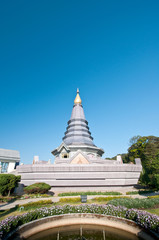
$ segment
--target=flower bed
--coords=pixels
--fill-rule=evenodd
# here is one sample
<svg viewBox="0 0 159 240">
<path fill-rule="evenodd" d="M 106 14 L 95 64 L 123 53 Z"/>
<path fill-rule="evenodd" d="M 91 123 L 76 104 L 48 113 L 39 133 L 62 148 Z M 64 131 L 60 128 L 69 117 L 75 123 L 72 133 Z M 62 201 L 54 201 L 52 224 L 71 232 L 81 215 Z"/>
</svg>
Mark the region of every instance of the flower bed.
<svg viewBox="0 0 159 240">
<path fill-rule="evenodd" d="M 89 205 L 87 204 L 83 204 L 81 205 L 73 206 L 69 205 L 59 206 L 54 206 L 50 208 L 43 208 L 33 211 L 31 211 L 22 215 L 16 216 L 12 216 L 0 222 L 0 236 L 2 239 L 11 231 L 17 227 L 24 224 L 32 221 L 38 219 L 50 216 L 65 214 L 76 213 L 88 213 L 101 214 L 125 218 L 131 220 L 135 222 L 140 226 L 146 229 L 151 230 L 157 233 L 159 233 L 159 217 L 155 215 L 146 212 L 133 209 L 128 209 L 124 207 L 120 206 L 106 205 L 97 205 L 93 204 Z"/>
</svg>

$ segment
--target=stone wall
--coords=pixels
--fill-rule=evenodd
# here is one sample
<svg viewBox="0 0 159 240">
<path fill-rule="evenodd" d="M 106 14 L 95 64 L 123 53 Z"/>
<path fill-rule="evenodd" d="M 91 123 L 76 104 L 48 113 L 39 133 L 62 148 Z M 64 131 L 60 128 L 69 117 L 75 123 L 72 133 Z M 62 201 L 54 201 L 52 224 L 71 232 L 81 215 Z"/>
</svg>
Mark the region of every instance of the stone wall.
<svg viewBox="0 0 159 240">
<path fill-rule="evenodd" d="M 131 186 L 137 184 L 142 168 L 141 164 L 123 164 L 117 165 L 95 164 L 97 165 L 92 164 L 84 165 L 86 164 L 75 165 L 71 164 L 71 165 L 65 164 L 67 165 L 61 164 L 57 165 L 51 164 L 43 165 L 38 164 L 34 165 L 26 165 L 18 166 L 17 170 L 19 175 L 21 175 L 21 183 L 27 186 L 28 185 L 38 182 L 44 182 L 49 184 L 55 187 L 86 186 Z"/>
</svg>

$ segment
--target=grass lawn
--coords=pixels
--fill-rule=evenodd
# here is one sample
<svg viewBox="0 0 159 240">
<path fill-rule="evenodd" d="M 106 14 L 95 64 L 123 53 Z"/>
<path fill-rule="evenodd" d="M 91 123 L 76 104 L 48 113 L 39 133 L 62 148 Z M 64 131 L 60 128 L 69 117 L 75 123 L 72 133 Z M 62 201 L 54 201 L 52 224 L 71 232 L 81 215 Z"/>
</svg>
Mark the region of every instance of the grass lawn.
<svg viewBox="0 0 159 240">
<path fill-rule="evenodd" d="M 15 208 L 2 211 L 0 211 L 0 221 L 1 221 L 6 218 L 10 216 L 13 216 L 20 215 L 29 211 L 37 209 L 44 207 L 51 207 L 55 204 L 46 204 L 48 205 L 44 204 L 46 205 L 34 206 L 30 206 L 29 208 L 29 206 L 24 209 L 25 210 L 20 211 L 19 207 L 15 207 Z"/>
<path fill-rule="evenodd" d="M 146 211 L 151 212 L 149 213 L 155 214 L 159 216 L 159 208 L 155 208 L 157 209 L 146 209 Z"/>
<path fill-rule="evenodd" d="M 122 193 L 118 192 L 93 192 L 87 191 L 89 192 L 74 192 L 60 193 L 58 195 L 59 197 L 68 196 L 73 196 L 88 195 L 107 195 L 105 196 L 110 195 L 122 195 Z"/>
<path fill-rule="evenodd" d="M 29 212 L 27 211 L 20 212 L 18 211 L 14 211 L 10 212 L 8 211 L 4 211 L 2 216 L 2 214 L 0 214 L 0 220 L 1 222 L 4 218 L 5 219 L 10 216 L 15 216 L 20 215 L 26 212 Z"/>
</svg>

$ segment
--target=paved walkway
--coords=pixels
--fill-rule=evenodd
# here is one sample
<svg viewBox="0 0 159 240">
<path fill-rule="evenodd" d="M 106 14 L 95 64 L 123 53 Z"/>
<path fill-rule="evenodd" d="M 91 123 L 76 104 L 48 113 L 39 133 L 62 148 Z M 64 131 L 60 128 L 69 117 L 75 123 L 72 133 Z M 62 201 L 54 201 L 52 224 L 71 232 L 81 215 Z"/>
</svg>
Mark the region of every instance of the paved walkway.
<svg viewBox="0 0 159 240">
<path fill-rule="evenodd" d="M 8 203 L 4 203 L 0 205 L 0 210 L 5 210 L 13 208 L 17 205 L 21 205 L 29 203 L 38 201 L 43 200 L 50 200 L 51 198 L 52 202 L 58 202 L 59 200 L 59 198 L 57 197 L 49 197 L 47 198 L 34 198 L 19 200 L 17 200 L 13 202 Z"/>
<path fill-rule="evenodd" d="M 17 200 L 13 202 L 8 203 L 4 203 L 0 205 L 0 210 L 7 210 L 13 208 L 17 205 L 22 205 L 28 203 L 34 202 L 42 200 L 52 200 L 52 202 L 58 202 L 60 198 L 55 196 L 56 197 L 40 198 L 34 198 L 19 200 Z M 87 198 L 88 200 L 96 197 L 109 197 L 110 195 L 87 195 Z M 146 198 L 146 196 L 136 195 L 131 195 L 132 198 Z M 75 198 L 80 196 L 66 196 L 63 198 Z M 114 196 L 118 197 L 118 195 L 112 195 L 110 196 L 112 197 L 116 197 Z M 119 195 L 120 197 L 125 196 L 123 195 Z M 126 196 L 128 197 L 128 195 L 125 195 Z"/>
</svg>

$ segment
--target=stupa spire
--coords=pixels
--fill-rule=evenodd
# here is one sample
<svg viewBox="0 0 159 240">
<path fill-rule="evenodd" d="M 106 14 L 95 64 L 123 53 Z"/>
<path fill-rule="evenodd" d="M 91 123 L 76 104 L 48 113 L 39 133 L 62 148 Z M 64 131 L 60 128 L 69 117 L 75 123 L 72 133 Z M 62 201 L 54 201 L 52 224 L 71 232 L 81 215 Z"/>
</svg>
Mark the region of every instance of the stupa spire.
<svg viewBox="0 0 159 240">
<path fill-rule="evenodd" d="M 79 95 L 79 89 L 77 89 L 77 93 L 76 97 L 74 101 L 74 104 L 70 120 L 68 122 L 67 131 L 66 129 L 65 135 L 63 138 L 63 140 L 66 145 L 70 145 L 83 144 L 90 145 L 94 146 L 93 139 L 92 135 L 91 137 L 91 132 L 89 131 L 88 122 L 86 121 L 81 99 Z"/>
<path fill-rule="evenodd" d="M 82 101 L 79 94 L 79 89 L 77 87 L 77 94 L 75 100 L 74 99 L 74 104 L 81 104 L 82 102 Z"/>
</svg>

